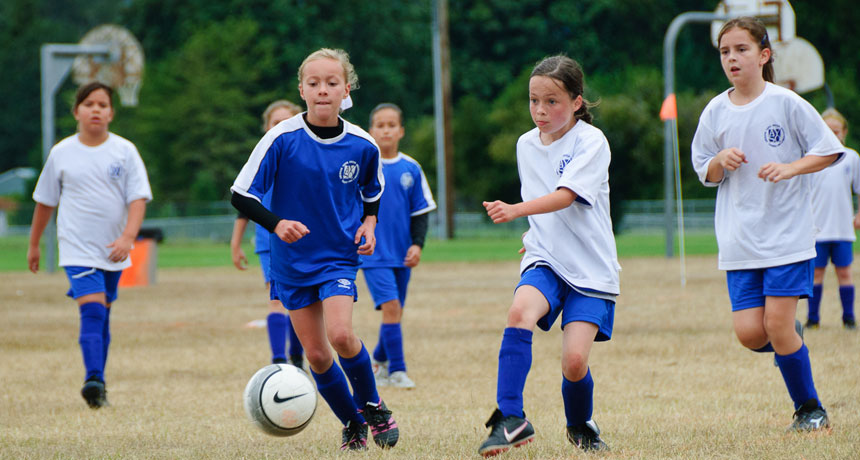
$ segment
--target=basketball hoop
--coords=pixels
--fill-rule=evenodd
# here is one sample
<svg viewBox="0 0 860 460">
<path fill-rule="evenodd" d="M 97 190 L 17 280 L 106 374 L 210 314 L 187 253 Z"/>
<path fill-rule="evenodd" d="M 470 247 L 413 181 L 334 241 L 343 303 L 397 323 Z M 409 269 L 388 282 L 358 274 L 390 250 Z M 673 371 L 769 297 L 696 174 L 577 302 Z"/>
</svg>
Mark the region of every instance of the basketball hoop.
<svg viewBox="0 0 860 460">
<path fill-rule="evenodd" d="M 795 37 L 792 41 L 773 43 L 775 83 L 788 88 L 800 94 L 809 92 L 821 88 L 825 83 L 823 59 L 811 43 L 800 37 Z"/>
<path fill-rule="evenodd" d="M 111 51 L 111 58 L 107 60 L 82 55 L 75 58 L 72 69 L 74 81 L 80 85 L 97 81 L 112 87 L 117 91 L 122 105 L 132 107 L 137 106 L 144 65 L 144 56 L 142 48 L 137 39 L 125 28 L 115 25 L 100 25 L 93 29 L 84 36 L 81 41 L 81 45 L 91 45 L 98 44 L 107 45 Z"/>
<path fill-rule="evenodd" d="M 767 29 L 771 43 L 793 40 L 796 33 L 796 19 L 794 11 L 788 0 L 723 0 L 717 6 L 715 13 L 731 17 L 750 16 L 756 17 L 763 22 Z M 712 21 L 711 26 L 711 34 L 712 44 L 717 48 L 717 37 L 725 21 Z"/>
</svg>

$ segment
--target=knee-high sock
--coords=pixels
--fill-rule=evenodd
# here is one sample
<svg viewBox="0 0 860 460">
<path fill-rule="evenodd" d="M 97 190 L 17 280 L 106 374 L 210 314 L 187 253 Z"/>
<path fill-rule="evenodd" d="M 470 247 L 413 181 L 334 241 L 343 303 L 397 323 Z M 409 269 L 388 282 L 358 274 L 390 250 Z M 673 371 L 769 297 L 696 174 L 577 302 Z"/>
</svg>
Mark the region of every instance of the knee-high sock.
<svg viewBox="0 0 860 460">
<path fill-rule="evenodd" d="M 843 310 L 843 315 L 842 317 L 843 321 L 855 320 L 854 311 L 854 306 L 855 290 L 854 285 L 845 285 L 839 287 L 839 292 Z"/>
<path fill-rule="evenodd" d="M 533 334 L 530 330 L 509 327 L 505 329 L 499 355 L 497 386 L 497 402 L 500 410 L 505 417 L 510 416 L 523 417 L 523 392 L 525 383 L 532 361 L 532 340 Z"/>
<path fill-rule="evenodd" d="M 105 308 L 105 317 L 104 324 L 102 332 L 103 352 L 103 359 L 102 370 L 104 371 L 106 368 L 106 363 L 108 355 L 109 346 L 111 341 L 110 326 L 110 318 L 111 308 Z"/>
<path fill-rule="evenodd" d="M 769 341 L 766 345 L 758 349 L 750 349 L 753 351 L 759 353 L 763 353 L 776 352 Z"/>
<path fill-rule="evenodd" d="M 86 380 L 95 379 L 104 381 L 103 369 L 104 361 L 104 347 L 102 337 L 106 313 L 104 304 L 93 302 L 84 304 L 79 307 L 80 317 L 80 325 L 79 342 L 82 352 L 84 365 L 86 370 Z"/>
<path fill-rule="evenodd" d="M 289 315 L 286 315 L 286 328 L 288 333 L 289 341 L 289 354 L 291 357 L 296 356 L 302 356 L 304 352 L 303 347 L 292 325 Z"/>
<path fill-rule="evenodd" d="M 406 371 L 405 359 L 403 349 L 402 331 L 400 322 L 391 324 L 381 324 L 382 341 L 384 344 L 384 348 L 387 353 L 389 360 L 389 373 L 400 371 Z"/>
<path fill-rule="evenodd" d="M 776 361 L 782 374 L 790 396 L 796 409 L 810 399 L 819 399 L 814 384 L 807 346 L 803 344 L 800 349 L 793 353 L 788 355 L 784 355 L 775 354 Z"/>
<path fill-rule="evenodd" d="M 286 345 L 287 323 L 287 318 L 285 314 L 271 312 L 267 317 L 267 328 L 273 362 L 285 362 L 286 358 L 285 349 Z"/>
<path fill-rule="evenodd" d="M 363 416 L 359 413 L 355 403 L 350 393 L 348 384 L 345 375 L 337 364 L 333 362 L 330 368 L 321 374 L 312 371 L 313 377 L 317 384 L 317 390 L 344 426 L 351 420 L 361 423 L 365 423 Z"/>
<path fill-rule="evenodd" d="M 380 324 L 379 335 L 378 341 L 373 353 L 373 358 L 378 362 L 383 362 L 388 360 L 388 356 L 385 349 L 384 340 L 384 324 Z"/>
<path fill-rule="evenodd" d="M 584 377 L 578 381 L 572 382 L 563 376 L 562 385 L 561 389 L 564 405 L 567 426 L 578 426 L 583 424 L 592 418 L 593 408 L 593 393 L 594 383 L 589 369 Z"/>
<path fill-rule="evenodd" d="M 369 355 L 363 343 L 361 350 L 356 356 L 349 358 L 339 357 L 340 363 L 352 387 L 354 400 L 359 409 L 363 409 L 368 402 L 376 404 L 381 400 L 378 394 Z"/>
<path fill-rule="evenodd" d="M 813 292 L 812 296 L 808 298 L 808 322 L 818 323 L 820 320 L 820 305 L 822 298 L 823 284 L 813 284 Z"/>
</svg>

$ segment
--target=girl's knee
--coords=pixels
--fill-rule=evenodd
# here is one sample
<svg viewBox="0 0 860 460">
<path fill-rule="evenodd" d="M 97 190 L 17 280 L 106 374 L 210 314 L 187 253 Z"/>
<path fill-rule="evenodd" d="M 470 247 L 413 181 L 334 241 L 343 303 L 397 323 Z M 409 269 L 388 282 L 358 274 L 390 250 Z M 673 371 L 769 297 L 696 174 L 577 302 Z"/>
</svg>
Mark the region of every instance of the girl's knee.
<svg viewBox="0 0 860 460">
<path fill-rule="evenodd" d="M 329 331 L 329 340 L 332 346 L 339 355 L 344 356 L 344 355 L 351 356 L 354 346 L 358 340 L 353 331 L 344 328 L 333 331 Z"/>
<path fill-rule="evenodd" d="M 305 355 L 311 367 L 319 373 L 323 372 L 328 369 L 333 361 L 333 357 L 327 346 L 313 349 L 305 348 Z"/>
<path fill-rule="evenodd" d="M 527 305 L 515 302 L 510 308 L 508 314 L 507 326 L 533 330 L 538 320 L 530 310 Z"/>
<path fill-rule="evenodd" d="M 568 380 L 573 382 L 581 380 L 586 374 L 588 370 L 588 361 L 587 356 L 577 352 L 562 353 L 562 370 L 564 377 Z"/>
<path fill-rule="evenodd" d="M 768 335 L 763 328 L 736 328 L 735 331 L 738 341 L 745 347 L 754 350 L 764 347 L 769 341 Z"/>
</svg>

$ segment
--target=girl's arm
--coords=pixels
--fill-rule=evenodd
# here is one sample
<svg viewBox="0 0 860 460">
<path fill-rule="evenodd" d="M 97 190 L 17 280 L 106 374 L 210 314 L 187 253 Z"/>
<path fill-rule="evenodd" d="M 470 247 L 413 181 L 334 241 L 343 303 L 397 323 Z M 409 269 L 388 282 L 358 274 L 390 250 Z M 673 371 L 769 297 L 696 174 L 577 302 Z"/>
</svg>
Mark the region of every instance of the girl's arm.
<svg viewBox="0 0 860 460">
<path fill-rule="evenodd" d="M 484 207 L 487 209 L 488 216 L 496 223 L 508 222 L 517 218 L 537 214 L 549 213 L 563 209 L 571 205 L 575 200 L 577 196 L 572 190 L 562 187 L 551 193 L 535 199 L 511 205 L 501 201 L 483 202 Z"/>
<path fill-rule="evenodd" d="M 826 156 L 807 155 L 790 163 L 768 163 L 762 166 L 759 171 L 758 176 L 764 180 L 776 183 L 782 180 L 786 180 L 798 175 L 812 173 L 822 170 L 838 159 L 840 154 L 834 154 Z"/>
<path fill-rule="evenodd" d="M 241 244 L 245 230 L 248 224 L 248 219 L 244 217 L 237 217 L 235 220 L 230 244 L 232 261 L 235 267 L 240 270 L 246 270 L 248 265 L 248 261 L 241 247 Z"/>
<path fill-rule="evenodd" d="M 38 273 L 40 258 L 40 249 L 39 245 L 41 237 L 50 219 L 55 207 L 48 206 L 37 202 L 35 207 L 31 225 L 30 237 L 27 255 L 27 261 L 29 270 L 34 273 Z"/>
<path fill-rule="evenodd" d="M 142 198 L 131 202 L 128 206 L 128 215 L 126 227 L 120 237 L 106 247 L 113 248 L 109 256 L 109 260 L 113 262 L 119 262 L 123 261 L 127 258 L 135 240 L 138 234 L 144 218 L 146 205 L 146 199 Z"/>
</svg>

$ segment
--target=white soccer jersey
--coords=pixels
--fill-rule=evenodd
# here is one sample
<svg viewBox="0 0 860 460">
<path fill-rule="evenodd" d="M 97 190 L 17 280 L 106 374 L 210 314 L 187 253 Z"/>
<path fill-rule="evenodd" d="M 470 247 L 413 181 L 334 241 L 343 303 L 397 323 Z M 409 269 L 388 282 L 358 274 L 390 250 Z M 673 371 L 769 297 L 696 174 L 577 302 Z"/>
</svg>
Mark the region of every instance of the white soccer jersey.
<svg viewBox="0 0 860 460">
<path fill-rule="evenodd" d="M 707 186 L 718 186 L 715 215 L 715 228 L 719 251 L 718 267 L 724 270 L 754 269 L 784 265 L 810 259 L 815 256 L 813 220 L 808 177 L 800 176 L 775 183 L 759 179 L 758 170 L 769 162 L 790 163 L 806 155 L 826 156 L 846 151 L 812 105 L 790 90 L 768 83 L 760 96 L 741 107 L 729 101 L 729 89 L 712 99 L 702 113 L 692 145 L 692 162 L 701 182 Z M 734 171 L 726 171 L 720 184 L 706 181 L 708 165 L 720 151 L 733 146 L 744 152 L 747 162 Z"/>
<path fill-rule="evenodd" d="M 615 242 L 610 218 L 608 172 L 611 154 L 607 140 L 600 130 L 585 122 L 579 120 L 563 137 L 548 145 L 542 145 L 537 127 L 522 135 L 517 142 L 517 158 L 523 201 L 529 201 L 551 193 L 562 187 L 569 189 L 578 195 L 576 201 L 567 208 L 553 212 L 528 216 L 530 228 L 522 242 L 526 251 L 521 263 L 521 272 L 535 263 L 545 262 L 570 285 L 587 290 L 594 290 L 615 295 L 620 294 L 619 271 Z"/>
<path fill-rule="evenodd" d="M 98 146 L 93 147 L 82 144 L 76 134 L 62 140 L 52 148 L 33 193 L 33 198 L 36 202 L 52 207 L 58 207 L 57 222 L 60 266 L 78 266 L 93 267 L 105 270 L 118 271 L 131 266 L 130 257 L 121 262 L 111 262 L 108 257 L 113 249 L 106 247 L 121 235 L 127 223 L 127 205 L 140 198 L 151 202 L 152 194 L 143 162 L 135 146 L 129 141 L 110 132 L 108 139 Z"/>
<path fill-rule="evenodd" d="M 816 237 L 816 241 L 856 241 L 853 223 L 854 213 L 852 194 L 860 195 L 860 159 L 856 151 L 846 147 L 843 160 L 839 164 L 810 175 L 810 182 L 812 189 L 812 207 L 815 225 L 819 228 Z"/>
</svg>

